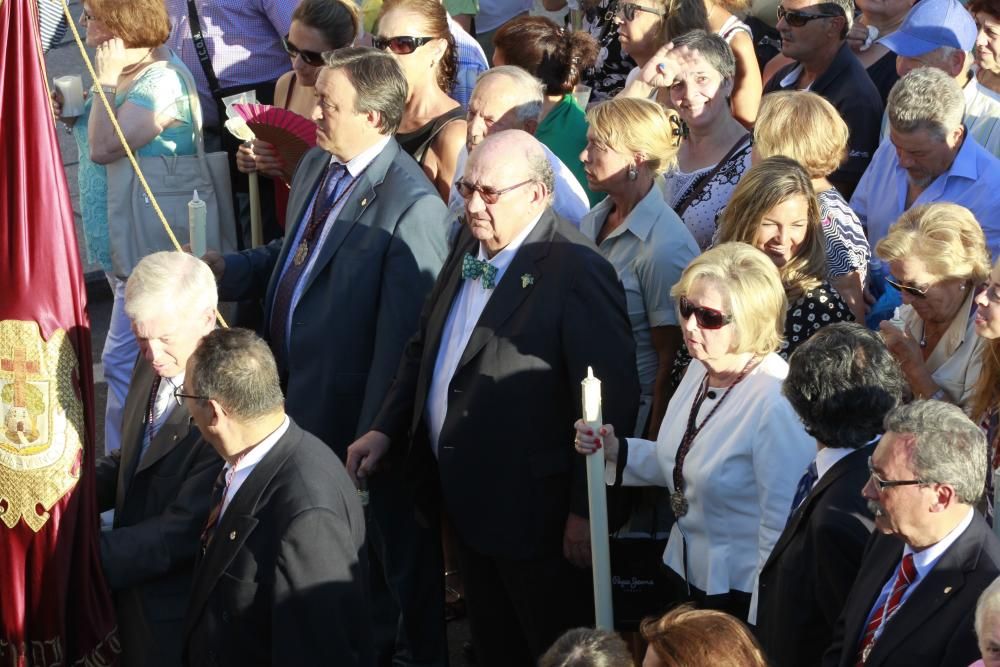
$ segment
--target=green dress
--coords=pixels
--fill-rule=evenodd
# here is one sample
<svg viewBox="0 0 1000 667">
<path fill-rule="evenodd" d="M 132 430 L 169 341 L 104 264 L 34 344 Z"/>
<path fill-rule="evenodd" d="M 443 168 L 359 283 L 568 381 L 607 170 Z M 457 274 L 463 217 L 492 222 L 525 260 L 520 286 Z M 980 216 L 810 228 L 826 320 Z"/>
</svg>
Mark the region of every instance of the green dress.
<svg viewBox="0 0 1000 667">
<path fill-rule="evenodd" d="M 588 125 L 584 111 L 579 105 L 572 94 L 566 94 L 560 102 L 546 115 L 538 126 L 535 135 L 537 139 L 551 150 L 573 173 L 585 191 L 592 207 L 604 199 L 606 194 L 592 192 L 589 188 L 580 155 L 586 146 Z"/>
</svg>

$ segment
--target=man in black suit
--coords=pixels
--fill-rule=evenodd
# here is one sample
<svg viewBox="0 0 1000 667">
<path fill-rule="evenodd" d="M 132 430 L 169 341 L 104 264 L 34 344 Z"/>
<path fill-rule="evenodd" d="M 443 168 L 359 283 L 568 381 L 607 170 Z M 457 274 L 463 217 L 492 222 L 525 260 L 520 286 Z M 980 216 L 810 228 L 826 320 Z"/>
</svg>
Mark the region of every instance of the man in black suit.
<svg viewBox="0 0 1000 667">
<path fill-rule="evenodd" d="M 328 54 L 316 85 L 317 147 L 304 156 L 292 181 L 285 238 L 260 248 L 220 257 L 216 252 L 205 256 L 218 277 L 222 299 L 264 298 L 263 332 L 274 352 L 286 392 L 288 414 L 343 459 L 348 445 L 369 429 L 391 383 L 407 340 L 415 332 L 421 307 L 447 255 L 450 214 L 420 166 L 402 150 L 394 137 L 406 104 L 407 82 L 393 54 L 366 48 L 344 48 Z M 390 637 L 379 651 L 407 665 L 443 667 L 447 662 L 441 546 L 410 518 L 412 505 L 403 495 L 401 481 L 391 472 L 372 481 L 369 534 L 374 585 L 392 593 L 377 597 L 377 619 L 388 619 L 379 636 Z"/>
<path fill-rule="evenodd" d="M 140 260 L 126 284 L 125 307 L 142 354 L 136 362 L 125 403 L 121 449 L 96 461 L 97 494 L 100 510 L 115 509 L 113 530 L 101 532 L 101 562 L 115 599 L 124 665 L 175 667 L 181 662 L 180 646 L 184 611 L 187 606 L 199 536 L 209 511 L 209 493 L 223 461 L 201 437 L 186 408 L 176 403 L 173 393 L 184 381 L 185 364 L 201 338 L 214 328 L 217 296 L 214 278 L 204 263 L 185 253 L 159 252 Z"/>
<path fill-rule="evenodd" d="M 184 662 L 192 666 L 230 666 L 273 665 L 287 667 L 311 665 L 364 666 L 372 664 L 373 653 L 365 587 L 364 514 L 356 490 L 340 462 L 330 449 L 287 417 L 275 362 L 266 344 L 248 329 L 219 329 L 205 337 L 189 361 L 183 391 L 179 392 L 205 438 L 226 462 L 213 490 L 213 507 L 201 537 L 202 551 L 185 620 Z"/>
<path fill-rule="evenodd" d="M 872 514 L 861 492 L 869 477 L 867 462 L 874 449 L 872 442 L 881 433 L 884 416 L 899 404 L 905 382 L 898 365 L 878 335 L 857 323 L 837 323 L 821 329 L 792 354 L 783 392 L 817 443 L 817 455 L 799 484 L 789 520 L 762 569 L 759 580 L 756 622 L 759 640 L 774 667 L 805 667 L 819 665 L 858 569 L 874 524 Z"/>
<path fill-rule="evenodd" d="M 936 401 L 919 401 L 896 409 L 885 418 L 885 433 L 870 459 L 871 476 L 863 491 L 875 514 L 877 533 L 868 544 L 861 568 L 834 629 L 832 645 L 822 660 L 826 667 L 863 665 L 882 667 L 933 665 L 937 667 L 966 667 L 980 656 L 973 625 L 977 598 L 1000 572 L 1000 543 L 981 515 L 973 509 L 982 496 L 987 469 L 987 443 L 981 430 L 956 406 Z"/>
<path fill-rule="evenodd" d="M 605 422 L 635 423 L 638 390 L 633 343 L 622 288 L 612 267 L 580 233 L 548 209 L 554 176 L 539 142 L 525 132 L 513 130 L 494 134 L 474 149 L 458 186 L 466 199 L 466 223 L 424 309 L 418 334 L 409 342 L 396 379 L 372 429 L 348 449 L 348 470 L 365 477 L 387 450 L 402 451 L 424 517 L 439 510 L 428 501 L 440 499 L 456 533 L 474 646 L 480 663 L 487 665 L 531 665 L 565 629 L 587 623 L 593 611 L 589 595 L 589 530 L 584 462 L 573 450 L 573 423 L 581 414 L 581 383 L 590 365 L 603 384 Z"/>
</svg>

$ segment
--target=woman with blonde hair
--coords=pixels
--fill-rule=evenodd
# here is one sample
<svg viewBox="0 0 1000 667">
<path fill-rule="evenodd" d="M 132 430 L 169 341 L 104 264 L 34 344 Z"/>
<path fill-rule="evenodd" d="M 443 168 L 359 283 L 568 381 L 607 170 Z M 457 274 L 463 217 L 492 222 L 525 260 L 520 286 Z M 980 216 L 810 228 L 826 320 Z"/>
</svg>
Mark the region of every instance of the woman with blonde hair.
<svg viewBox="0 0 1000 667">
<path fill-rule="evenodd" d="M 975 334 L 976 297 L 980 285 L 990 274 L 989 255 L 981 226 L 968 208 L 948 203 L 933 203 L 914 207 L 905 212 L 876 246 L 876 254 L 888 267 L 891 275 L 887 282 L 900 291 L 903 304 L 897 311 L 901 321 L 880 322 L 880 330 L 890 350 L 898 360 L 915 398 L 942 400 L 956 404 L 968 412 L 982 365 L 984 340 Z"/>
<path fill-rule="evenodd" d="M 682 341 L 675 305 L 670 296 L 670 291 L 687 265 L 700 252 L 694 238 L 661 196 L 662 173 L 673 161 L 678 148 L 667 113 L 654 102 L 637 98 L 620 98 L 598 104 L 587 113 L 589 127 L 586 147 L 580 155 L 589 184 L 595 192 L 607 193 L 608 197 L 592 209 L 581 223 L 581 231 L 596 243 L 599 250 L 614 266 L 623 284 L 636 345 L 636 355 L 642 392 L 639 417 L 635 432 L 655 438 L 667 406 L 670 392 L 669 372 Z"/>
<path fill-rule="evenodd" d="M 800 473 L 815 455 L 815 445 L 780 389 L 789 367 L 777 353 L 787 304 L 777 267 L 765 254 L 743 243 L 725 243 L 692 260 L 672 290 L 687 348 L 697 363 L 691 364 L 671 399 L 656 441 L 637 438 L 617 438 L 613 424 L 604 424 L 594 431 L 581 420 L 576 422 L 576 449 L 584 455 L 603 449 L 608 483 L 669 488 L 671 508 L 676 518 L 663 555 L 675 593 L 665 602 L 692 601 L 700 608 L 719 609 L 745 620 L 751 612 L 751 596 L 760 570 L 785 525 Z"/>
<path fill-rule="evenodd" d="M 784 323 L 784 342 L 780 354 L 787 359 L 796 347 L 825 325 L 854 318 L 837 293 L 828 285 L 826 258 L 818 206 L 809 176 L 797 162 L 788 157 L 776 156 L 763 160 L 745 174 L 722 215 L 719 230 L 719 243 L 735 241 L 749 244 L 763 251 L 778 267 L 788 302 Z"/>
<path fill-rule="evenodd" d="M 649 643 L 643 667 L 767 667 L 767 662 L 762 649 L 747 625 L 730 615 L 718 611 L 696 609 L 689 605 L 681 605 L 657 619 L 650 618 L 644 621 L 641 630 L 643 638 Z"/>
<path fill-rule="evenodd" d="M 863 292 L 871 250 L 860 221 L 843 197 L 827 178 L 846 159 L 849 132 L 846 124 L 835 108 L 823 97 L 808 91 L 779 91 L 767 95 L 762 102 L 754 131 L 754 143 L 750 162 L 755 165 L 762 159 L 777 155 L 783 155 L 793 159 L 808 173 L 817 197 L 827 264 L 827 277 L 849 308 L 857 321 L 864 321 L 866 308 Z"/>
<path fill-rule="evenodd" d="M 465 111 L 448 93 L 453 86 L 457 72 L 457 60 L 455 43 L 447 22 L 447 12 L 438 0 L 386 0 L 380 9 L 373 41 L 374 48 L 386 50 L 393 54 L 405 75 L 408 87 L 406 104 L 399 130 L 395 136 L 401 147 L 419 163 L 444 200 L 448 201 L 459 154 L 466 141 Z"/>
</svg>

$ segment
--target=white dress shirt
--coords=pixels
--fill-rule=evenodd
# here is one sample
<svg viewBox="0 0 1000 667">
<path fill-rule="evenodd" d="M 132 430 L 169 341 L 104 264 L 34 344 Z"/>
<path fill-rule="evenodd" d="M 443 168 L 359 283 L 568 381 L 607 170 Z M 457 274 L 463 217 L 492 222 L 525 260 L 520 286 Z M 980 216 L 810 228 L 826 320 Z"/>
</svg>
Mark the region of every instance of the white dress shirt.
<svg viewBox="0 0 1000 667">
<path fill-rule="evenodd" d="M 151 436 L 155 437 L 156 433 L 164 423 L 177 405 L 173 392 L 184 383 L 184 373 L 182 372 L 174 377 L 162 377 L 157 392 L 153 407 L 152 431 L 148 426 L 145 430 L 139 460 L 141 461 L 147 450 L 151 441 Z"/>
<path fill-rule="evenodd" d="M 841 448 L 825 447 L 817 452 L 815 459 L 817 474 L 817 478 L 812 487 L 814 487 L 833 466 L 842 459 L 856 450 L 851 448 Z"/>
<path fill-rule="evenodd" d="M 474 329 L 491 296 L 503 278 L 507 269 L 521 245 L 538 223 L 540 215 L 488 262 L 497 269 L 494 288 L 488 290 L 483 287 L 480 279 L 464 279 L 453 301 L 444 327 L 437 355 L 425 410 L 425 415 L 429 428 L 431 448 L 436 457 L 438 452 L 438 442 L 447 412 L 449 386 Z M 486 252 L 480 243 L 478 254 L 478 260 L 487 260 Z"/>
<path fill-rule="evenodd" d="M 220 522 L 230 502 L 244 482 L 248 479 L 255 467 L 282 437 L 291 425 L 287 414 L 278 428 L 251 449 L 243 456 L 237 460 L 234 471 L 233 465 L 228 462 L 224 465 L 224 470 L 227 477 L 232 473 L 232 477 L 227 487 L 219 517 Z"/>
</svg>

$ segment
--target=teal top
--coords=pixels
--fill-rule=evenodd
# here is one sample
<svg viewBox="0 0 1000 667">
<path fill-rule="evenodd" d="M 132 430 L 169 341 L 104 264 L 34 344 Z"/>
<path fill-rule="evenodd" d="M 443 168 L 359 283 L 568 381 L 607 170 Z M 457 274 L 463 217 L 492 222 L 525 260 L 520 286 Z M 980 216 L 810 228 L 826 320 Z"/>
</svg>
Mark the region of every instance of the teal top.
<svg viewBox="0 0 1000 667">
<path fill-rule="evenodd" d="M 132 149 L 137 156 L 145 157 L 154 156 L 191 155 L 196 153 L 193 123 L 186 84 L 173 68 L 186 67 L 175 54 L 171 53 L 170 66 L 149 69 L 139 75 L 126 90 L 116 95 L 114 102 L 117 109 L 128 101 L 158 115 L 167 114 L 181 123 L 166 129 L 144 146 Z M 79 152 L 78 178 L 83 229 L 88 261 L 92 264 L 100 264 L 106 272 L 112 271 L 109 231 L 107 215 L 107 180 L 105 166 L 91 161 L 89 144 L 88 123 L 95 95 L 91 93 L 86 100 L 83 113 L 72 128 Z"/>
<path fill-rule="evenodd" d="M 587 194 L 591 207 L 604 199 L 606 194 L 592 192 L 589 188 L 580 155 L 586 146 L 588 126 L 585 113 L 572 94 L 566 94 L 561 101 L 546 115 L 538 126 L 535 135 L 538 140 L 549 148 L 572 172 Z"/>
</svg>

